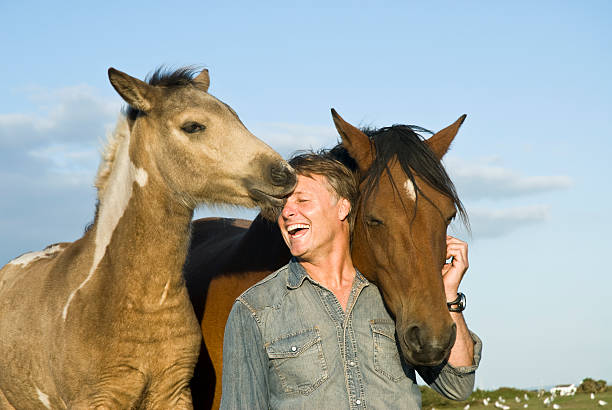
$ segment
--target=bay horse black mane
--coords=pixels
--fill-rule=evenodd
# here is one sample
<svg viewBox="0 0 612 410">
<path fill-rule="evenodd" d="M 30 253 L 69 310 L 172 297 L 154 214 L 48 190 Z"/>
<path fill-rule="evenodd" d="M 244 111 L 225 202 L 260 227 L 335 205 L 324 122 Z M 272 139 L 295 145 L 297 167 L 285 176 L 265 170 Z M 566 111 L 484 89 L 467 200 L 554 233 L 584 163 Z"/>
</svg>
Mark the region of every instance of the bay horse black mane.
<svg viewBox="0 0 612 410">
<path fill-rule="evenodd" d="M 397 124 L 379 129 L 367 127 L 361 129 L 370 139 L 374 145 L 376 153 L 372 165 L 366 175 L 362 175 L 361 179 L 366 182 L 360 200 L 366 200 L 377 186 L 385 170 L 390 171 L 389 167 L 392 161 L 398 161 L 403 171 L 414 184 L 417 202 L 420 195 L 429 200 L 418 186 L 415 180 L 416 174 L 442 194 L 452 199 L 462 222 L 469 231 L 469 222 L 466 210 L 458 196 L 454 185 L 440 161 L 425 142 L 421 133 L 433 134 L 433 132 L 419 126 L 411 125 Z M 329 150 L 329 155 L 341 162 L 354 172 L 357 172 L 357 164 L 350 156 L 341 143 Z M 393 187 L 399 193 L 396 181 L 391 180 Z"/>
</svg>

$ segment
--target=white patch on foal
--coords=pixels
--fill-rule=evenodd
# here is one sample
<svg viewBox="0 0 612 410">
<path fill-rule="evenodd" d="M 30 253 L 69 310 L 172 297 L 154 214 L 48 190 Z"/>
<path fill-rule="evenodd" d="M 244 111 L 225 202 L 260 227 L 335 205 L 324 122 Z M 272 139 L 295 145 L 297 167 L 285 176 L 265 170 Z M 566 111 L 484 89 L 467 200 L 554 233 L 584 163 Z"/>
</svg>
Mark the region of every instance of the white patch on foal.
<svg viewBox="0 0 612 410">
<path fill-rule="evenodd" d="M 114 163 L 100 201 L 99 212 L 95 230 L 95 249 L 92 265 L 85 279 L 70 295 L 63 309 L 62 318 L 66 319 L 68 308 L 77 291 L 83 288 L 93 276 L 106 251 L 107 246 L 111 241 L 112 235 L 118 223 L 128 206 L 134 181 L 141 187 L 145 186 L 148 180 L 148 174 L 144 169 L 136 167 L 131 161 L 129 154 L 130 136 L 128 131 L 122 131 L 126 133 L 118 146 Z"/>
<path fill-rule="evenodd" d="M 53 245 L 48 247 L 41 251 L 34 252 L 30 252 L 22 255 L 15 259 L 9 262 L 9 264 L 14 265 L 21 265 L 22 268 L 24 268 L 32 262 L 36 260 L 45 258 L 49 258 L 55 254 L 62 250 L 62 246 L 58 245 Z"/>
<path fill-rule="evenodd" d="M 407 179 L 404 184 L 404 187 L 408 197 L 413 200 L 416 200 L 416 193 L 414 185 L 410 179 Z"/>
<path fill-rule="evenodd" d="M 36 391 L 38 395 L 38 397 L 40 401 L 47 409 L 51 409 L 51 405 L 49 400 L 49 396 L 44 393 L 36 387 Z"/>
<path fill-rule="evenodd" d="M 168 290 L 169 290 L 170 280 L 168 280 L 165 286 L 161 297 L 159 303 L 160 307 L 163 304 L 167 296 Z"/>
</svg>

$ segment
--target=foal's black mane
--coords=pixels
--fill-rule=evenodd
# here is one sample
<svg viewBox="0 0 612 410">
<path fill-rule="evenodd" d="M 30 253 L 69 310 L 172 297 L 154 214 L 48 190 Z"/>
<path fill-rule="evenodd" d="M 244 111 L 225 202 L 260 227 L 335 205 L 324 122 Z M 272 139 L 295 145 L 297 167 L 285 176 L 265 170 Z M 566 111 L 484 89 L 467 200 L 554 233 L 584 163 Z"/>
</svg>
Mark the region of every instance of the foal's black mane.
<svg viewBox="0 0 612 410">
<path fill-rule="evenodd" d="M 360 176 L 365 182 L 364 189 L 360 196 L 362 200 L 369 197 L 373 192 L 391 161 L 398 161 L 403 171 L 411 181 L 415 187 L 417 202 L 420 194 L 427 198 L 415 181 L 416 174 L 441 193 L 453 200 L 461 219 L 469 230 L 468 218 L 464 207 L 458 196 L 454 185 L 443 166 L 419 133 L 434 134 L 426 129 L 411 125 L 395 125 L 378 129 L 370 128 L 361 129 L 370 139 L 374 143 L 376 154 L 374 161 L 366 175 Z M 358 172 L 358 166 L 342 145 L 338 145 L 329 151 L 330 155 L 341 162 L 354 172 Z M 395 189 L 399 192 L 396 182 L 392 180 Z"/>
<path fill-rule="evenodd" d="M 188 85 L 198 85 L 193 80 L 197 74 L 201 71 L 201 68 L 192 66 L 181 67 L 175 70 L 172 70 L 164 66 L 160 66 L 154 71 L 148 74 L 145 80 L 150 85 L 166 87 L 180 87 Z M 124 113 L 129 121 L 133 121 L 137 118 L 141 111 L 129 105 L 124 108 Z"/>
</svg>

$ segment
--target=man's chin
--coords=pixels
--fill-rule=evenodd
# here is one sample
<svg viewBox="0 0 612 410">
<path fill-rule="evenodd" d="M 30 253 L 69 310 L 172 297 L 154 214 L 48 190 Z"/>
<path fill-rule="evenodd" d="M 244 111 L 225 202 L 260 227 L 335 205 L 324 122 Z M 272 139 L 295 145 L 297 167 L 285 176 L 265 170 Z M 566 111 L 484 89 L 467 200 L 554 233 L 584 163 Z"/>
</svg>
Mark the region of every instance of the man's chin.
<svg viewBox="0 0 612 410">
<path fill-rule="evenodd" d="M 289 245 L 289 249 L 292 256 L 298 259 L 302 259 L 306 256 L 307 252 L 307 250 L 304 246 Z"/>
</svg>

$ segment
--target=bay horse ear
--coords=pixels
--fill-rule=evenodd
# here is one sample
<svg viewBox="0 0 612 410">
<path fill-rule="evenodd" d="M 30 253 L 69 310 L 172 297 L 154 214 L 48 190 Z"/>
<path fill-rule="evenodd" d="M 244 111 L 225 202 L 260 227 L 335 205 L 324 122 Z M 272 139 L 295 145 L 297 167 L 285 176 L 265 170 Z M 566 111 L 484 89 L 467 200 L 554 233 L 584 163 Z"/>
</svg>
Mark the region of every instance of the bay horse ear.
<svg viewBox="0 0 612 410">
<path fill-rule="evenodd" d="M 439 131 L 429 138 L 426 142 L 434 153 L 438 159 L 441 159 L 447 152 L 460 127 L 466 118 L 466 113 L 459 118 L 459 119 L 449 126 Z"/>
<path fill-rule="evenodd" d="M 150 111 L 153 107 L 156 95 L 156 91 L 154 87 L 136 78 L 130 76 L 122 72 L 111 67 L 108 71 L 109 80 L 115 89 L 124 100 L 132 107 L 144 112 Z"/>
<path fill-rule="evenodd" d="M 342 144 L 347 150 L 350 156 L 356 161 L 361 175 L 363 175 L 368 171 L 372 164 L 375 154 L 375 148 L 367 135 L 357 128 L 342 119 L 342 118 L 332 107 L 331 111 L 334 123 L 338 132 L 342 139 Z"/>
<path fill-rule="evenodd" d="M 210 83 L 210 79 L 208 69 L 203 69 L 198 76 L 193 79 L 193 82 L 197 83 L 200 87 L 201 88 L 203 88 L 205 92 L 208 92 L 208 90 Z"/>
</svg>

